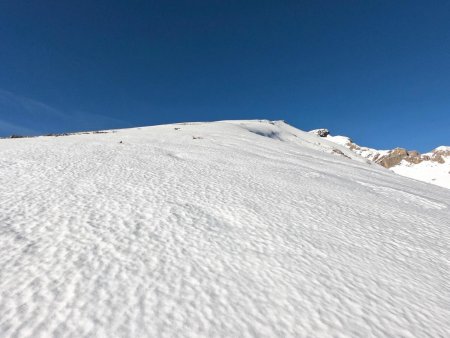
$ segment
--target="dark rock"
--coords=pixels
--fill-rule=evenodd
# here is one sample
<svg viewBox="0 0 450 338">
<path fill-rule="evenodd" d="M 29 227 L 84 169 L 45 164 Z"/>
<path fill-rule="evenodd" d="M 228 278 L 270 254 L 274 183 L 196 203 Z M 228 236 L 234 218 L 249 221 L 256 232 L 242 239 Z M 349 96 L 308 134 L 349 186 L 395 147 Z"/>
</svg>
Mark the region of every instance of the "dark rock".
<svg viewBox="0 0 450 338">
<path fill-rule="evenodd" d="M 340 155 L 345 157 L 351 159 L 350 157 L 344 154 L 341 150 L 337 149 L 333 149 L 333 152 Z"/>
<path fill-rule="evenodd" d="M 318 129 L 316 132 L 316 134 L 320 137 L 325 137 L 329 135 L 330 134 L 328 129 Z"/>
</svg>

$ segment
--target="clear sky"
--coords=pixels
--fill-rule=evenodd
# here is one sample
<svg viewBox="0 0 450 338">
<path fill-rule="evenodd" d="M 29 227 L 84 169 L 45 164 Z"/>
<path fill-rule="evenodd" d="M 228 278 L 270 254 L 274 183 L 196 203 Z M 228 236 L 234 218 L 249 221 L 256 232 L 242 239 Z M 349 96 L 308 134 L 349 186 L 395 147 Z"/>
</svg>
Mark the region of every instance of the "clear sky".
<svg viewBox="0 0 450 338">
<path fill-rule="evenodd" d="M 0 135 L 27 134 L 127 127 L 186 121 L 265 118 L 282 119 L 303 130 L 326 127 L 334 134 L 350 135 L 358 144 L 380 148 L 404 147 L 425 151 L 450 142 L 450 1 L 319 1 L 246 0 L 162 1 L 38 1 L 8 0 L 0 2 Z"/>
</svg>

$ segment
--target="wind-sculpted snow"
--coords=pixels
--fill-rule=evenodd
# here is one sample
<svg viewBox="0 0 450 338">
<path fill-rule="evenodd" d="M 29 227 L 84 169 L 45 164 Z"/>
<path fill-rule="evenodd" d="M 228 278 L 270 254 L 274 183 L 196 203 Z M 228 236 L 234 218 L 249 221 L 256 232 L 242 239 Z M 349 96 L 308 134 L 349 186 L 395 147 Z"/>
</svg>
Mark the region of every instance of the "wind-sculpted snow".
<svg viewBox="0 0 450 338">
<path fill-rule="evenodd" d="M 378 166 L 368 164 L 349 150 L 279 122 L 257 121 L 230 121 L 210 123 L 184 124 L 122 130 L 112 133 L 0 140 L 0 337 L 236 337 L 349 336 L 444 337 L 450 335 L 450 191 L 399 176 Z M 336 147 L 345 157 L 333 151 Z"/>
</svg>

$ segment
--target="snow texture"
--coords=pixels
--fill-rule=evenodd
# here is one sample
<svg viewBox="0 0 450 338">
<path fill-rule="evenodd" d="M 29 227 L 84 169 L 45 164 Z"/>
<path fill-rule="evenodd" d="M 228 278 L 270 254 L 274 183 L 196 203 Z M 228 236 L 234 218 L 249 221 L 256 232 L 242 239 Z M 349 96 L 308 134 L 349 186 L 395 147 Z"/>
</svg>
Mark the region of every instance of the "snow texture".
<svg viewBox="0 0 450 338">
<path fill-rule="evenodd" d="M 296 129 L 282 122 L 258 121 L 224 121 L 211 123 L 190 123 L 66 136 L 0 140 L 0 337 L 330 337 L 345 336 L 448 337 L 450 333 L 450 190 L 409 179 L 370 163 L 344 147 Z"/>
<path fill-rule="evenodd" d="M 420 163 L 416 164 L 412 164 L 407 162 L 403 160 L 400 164 L 391 168 L 391 170 L 400 175 L 412 178 L 418 180 L 441 186 L 450 189 L 450 157 L 444 157 L 444 163 L 440 163 L 429 161 L 424 161 Z"/>
</svg>

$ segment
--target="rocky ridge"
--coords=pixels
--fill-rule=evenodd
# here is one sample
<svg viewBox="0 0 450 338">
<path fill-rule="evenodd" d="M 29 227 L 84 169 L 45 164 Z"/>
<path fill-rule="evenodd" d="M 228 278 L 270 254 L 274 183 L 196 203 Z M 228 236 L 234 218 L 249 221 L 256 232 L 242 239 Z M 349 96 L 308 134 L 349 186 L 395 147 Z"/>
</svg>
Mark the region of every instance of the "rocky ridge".
<svg viewBox="0 0 450 338">
<path fill-rule="evenodd" d="M 450 147 L 446 146 L 440 146 L 427 153 L 422 154 L 415 150 L 408 150 L 400 147 L 390 150 L 379 150 L 358 145 L 351 138 L 344 136 L 332 136 L 328 129 L 317 129 L 309 132 L 320 137 L 344 146 L 361 156 L 384 167 L 392 170 L 402 175 L 450 188 Z M 437 170 L 439 173 L 439 179 L 435 177 Z M 415 170 L 416 167 L 421 170 Z"/>
</svg>

